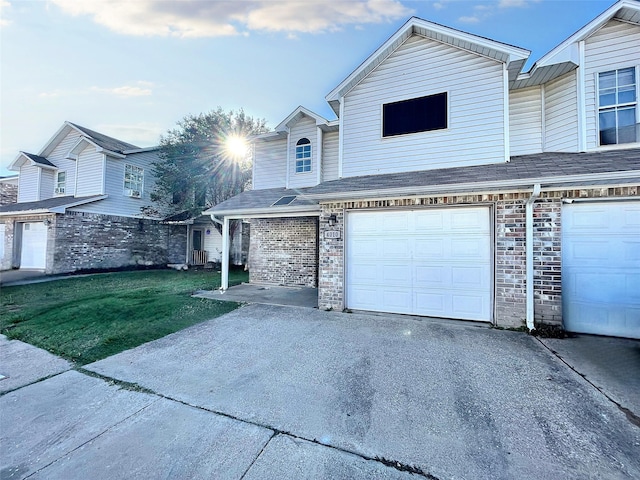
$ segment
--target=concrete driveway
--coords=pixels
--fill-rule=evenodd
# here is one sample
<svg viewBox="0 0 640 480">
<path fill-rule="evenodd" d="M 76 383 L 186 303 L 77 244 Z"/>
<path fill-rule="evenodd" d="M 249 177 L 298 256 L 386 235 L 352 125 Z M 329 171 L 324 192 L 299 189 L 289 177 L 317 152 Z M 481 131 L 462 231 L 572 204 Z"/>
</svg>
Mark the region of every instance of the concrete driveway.
<svg viewBox="0 0 640 480">
<path fill-rule="evenodd" d="M 252 305 L 87 366 L 85 371 L 69 371 L 0 396 L 2 461 L 1 478 L 227 478 L 232 479 L 299 478 L 562 479 L 640 478 L 640 428 L 610 399 L 532 336 L 467 324 L 379 315 L 344 314 L 303 308 Z"/>
</svg>

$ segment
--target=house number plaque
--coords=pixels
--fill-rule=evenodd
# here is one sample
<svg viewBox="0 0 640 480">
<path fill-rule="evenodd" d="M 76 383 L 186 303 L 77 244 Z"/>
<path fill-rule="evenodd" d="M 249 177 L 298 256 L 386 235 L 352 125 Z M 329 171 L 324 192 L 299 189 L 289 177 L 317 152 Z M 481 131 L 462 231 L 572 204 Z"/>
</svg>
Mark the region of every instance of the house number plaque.
<svg viewBox="0 0 640 480">
<path fill-rule="evenodd" d="M 338 230 L 328 230 L 324 232 L 324 238 L 339 239 L 340 237 L 340 231 Z"/>
</svg>

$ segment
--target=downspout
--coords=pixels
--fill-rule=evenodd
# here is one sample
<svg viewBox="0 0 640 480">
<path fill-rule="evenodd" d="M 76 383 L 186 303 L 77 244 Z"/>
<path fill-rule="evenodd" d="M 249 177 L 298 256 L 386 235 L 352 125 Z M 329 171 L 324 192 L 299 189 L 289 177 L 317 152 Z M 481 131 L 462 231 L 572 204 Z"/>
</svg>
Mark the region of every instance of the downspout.
<svg viewBox="0 0 640 480">
<path fill-rule="evenodd" d="M 526 267 L 526 324 L 527 328 L 530 332 L 535 330 L 534 319 L 534 276 L 533 253 L 533 209 L 535 200 L 540 196 L 540 184 L 535 184 L 532 193 L 525 206 L 525 213 L 526 235 L 525 241 Z"/>
</svg>

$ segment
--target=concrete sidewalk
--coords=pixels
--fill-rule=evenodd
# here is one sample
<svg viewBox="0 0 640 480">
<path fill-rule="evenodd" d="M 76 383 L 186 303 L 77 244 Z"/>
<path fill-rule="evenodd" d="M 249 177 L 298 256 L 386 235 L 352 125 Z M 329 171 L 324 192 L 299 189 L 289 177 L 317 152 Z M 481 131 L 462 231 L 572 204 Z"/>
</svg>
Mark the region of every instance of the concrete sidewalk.
<svg viewBox="0 0 640 480">
<path fill-rule="evenodd" d="M 397 316 L 347 314 L 303 308 L 252 305 L 76 370 L 67 371 L 0 395 L 0 478 L 84 479 L 155 478 L 287 479 L 368 478 L 580 479 L 640 478 L 640 430 L 608 397 L 609 382 L 595 387 L 578 373 L 585 362 L 576 352 L 588 353 L 603 339 L 614 353 L 618 341 L 589 336 L 581 349 L 582 339 L 542 341 L 528 335 L 455 322 Z M 640 365 L 630 362 L 616 386 L 624 390 L 624 375 L 640 377 Z M 565 351 L 562 361 L 550 351 Z M 40 355 L 36 348 L 26 345 L 25 350 Z M 630 353 L 639 344 L 630 342 Z M 619 398 L 634 394 L 622 391 Z"/>
<path fill-rule="evenodd" d="M 225 291 L 218 290 L 210 291 L 201 291 L 194 295 L 196 297 L 227 301 L 231 301 L 243 303 L 257 303 L 269 305 L 289 306 L 317 308 L 318 302 L 318 292 L 317 288 L 304 287 L 288 287 L 272 285 L 248 284 L 243 282 L 243 284 L 230 287 Z"/>
</svg>

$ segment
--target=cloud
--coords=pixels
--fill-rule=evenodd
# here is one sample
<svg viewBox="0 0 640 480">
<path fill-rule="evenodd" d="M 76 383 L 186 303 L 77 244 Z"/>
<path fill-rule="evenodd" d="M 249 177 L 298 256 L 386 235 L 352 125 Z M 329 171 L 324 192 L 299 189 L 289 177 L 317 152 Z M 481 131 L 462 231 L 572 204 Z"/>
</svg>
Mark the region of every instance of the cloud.
<svg viewBox="0 0 640 480">
<path fill-rule="evenodd" d="M 137 86 L 133 86 L 125 85 L 125 86 L 109 88 L 98 87 L 94 86 L 90 88 L 91 91 L 100 93 L 104 93 L 122 97 L 151 96 L 153 91 L 149 88 L 144 88 Z"/>
<path fill-rule="evenodd" d="M 0 0 L 0 26 L 4 27 L 10 25 L 12 21 L 5 19 L 6 13 L 6 9 L 11 7 L 11 3 L 7 0 Z"/>
<path fill-rule="evenodd" d="M 512 8 L 525 8 L 534 3 L 537 3 L 541 0 L 499 0 L 493 4 L 478 4 L 474 5 L 473 10 L 474 11 L 472 15 L 465 15 L 458 18 L 458 21 L 465 23 L 477 23 L 493 16 L 501 10 Z"/>
<path fill-rule="evenodd" d="M 75 16 L 91 16 L 95 22 L 121 34 L 140 36 L 211 37 L 244 34 L 250 31 L 285 32 L 289 34 L 302 33 L 317 33 L 337 30 L 346 25 L 358 25 L 383 22 L 405 17 L 412 12 L 398 0 L 334 0 L 330 2 L 323 0 L 285 0 L 276 2 L 268 0 L 228 0 L 212 1 L 190 0 L 175 1 L 155 0 L 96 0 L 88 1 L 66 0 L 52 0 L 62 11 Z"/>
<path fill-rule="evenodd" d="M 463 23 L 477 23 L 481 20 L 479 16 L 461 16 L 463 17 L 459 17 L 458 20 Z"/>
</svg>

